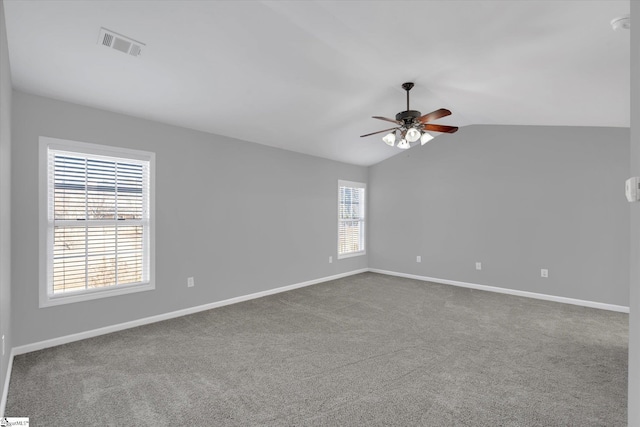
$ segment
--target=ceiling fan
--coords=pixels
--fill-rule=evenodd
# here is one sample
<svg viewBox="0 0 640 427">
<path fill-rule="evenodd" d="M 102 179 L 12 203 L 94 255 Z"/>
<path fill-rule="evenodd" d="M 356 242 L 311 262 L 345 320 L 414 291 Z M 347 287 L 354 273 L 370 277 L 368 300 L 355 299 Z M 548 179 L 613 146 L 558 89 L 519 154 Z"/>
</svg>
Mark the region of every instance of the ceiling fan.
<svg viewBox="0 0 640 427">
<path fill-rule="evenodd" d="M 381 139 L 390 146 L 394 146 L 398 130 L 401 138 L 396 147 L 402 149 L 406 149 L 410 148 L 410 143 L 420 140 L 422 145 L 434 138 L 428 131 L 447 133 L 455 133 L 458 129 L 458 127 L 434 124 L 429 124 L 428 122 L 453 114 L 449 110 L 442 108 L 421 116 L 421 112 L 416 110 L 410 110 L 409 105 L 409 92 L 414 86 L 414 82 L 407 82 L 402 84 L 402 88 L 406 91 L 407 101 L 407 109 L 397 114 L 395 120 L 388 118 L 377 116 L 373 116 L 373 118 L 390 122 L 397 124 L 397 127 L 387 129 L 363 135 L 360 137 L 365 137 L 381 133 L 389 132 Z"/>
</svg>

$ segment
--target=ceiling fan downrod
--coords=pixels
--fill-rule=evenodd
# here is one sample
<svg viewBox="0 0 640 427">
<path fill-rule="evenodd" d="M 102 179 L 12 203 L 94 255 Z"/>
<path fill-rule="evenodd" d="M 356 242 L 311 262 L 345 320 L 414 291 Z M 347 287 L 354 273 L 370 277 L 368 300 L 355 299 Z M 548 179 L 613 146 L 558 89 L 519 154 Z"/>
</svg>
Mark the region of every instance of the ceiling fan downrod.
<svg viewBox="0 0 640 427">
<path fill-rule="evenodd" d="M 406 92 L 407 102 L 407 106 L 406 110 L 408 111 L 410 110 L 409 103 L 409 91 L 413 88 L 414 84 L 413 82 L 407 82 L 402 84 L 402 88 L 407 91 Z"/>
</svg>

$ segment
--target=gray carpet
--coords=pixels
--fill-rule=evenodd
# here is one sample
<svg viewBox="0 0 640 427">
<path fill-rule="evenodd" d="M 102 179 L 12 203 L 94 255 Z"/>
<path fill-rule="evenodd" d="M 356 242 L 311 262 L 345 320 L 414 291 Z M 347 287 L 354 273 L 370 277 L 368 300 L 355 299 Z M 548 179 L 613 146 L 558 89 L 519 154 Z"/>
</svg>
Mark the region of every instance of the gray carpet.
<svg viewBox="0 0 640 427">
<path fill-rule="evenodd" d="M 371 425 L 428 426 L 626 426 L 628 316 L 624 314 L 367 273 L 15 357 L 6 410 L 7 416 L 29 416 L 32 426 L 338 426 Z"/>
</svg>

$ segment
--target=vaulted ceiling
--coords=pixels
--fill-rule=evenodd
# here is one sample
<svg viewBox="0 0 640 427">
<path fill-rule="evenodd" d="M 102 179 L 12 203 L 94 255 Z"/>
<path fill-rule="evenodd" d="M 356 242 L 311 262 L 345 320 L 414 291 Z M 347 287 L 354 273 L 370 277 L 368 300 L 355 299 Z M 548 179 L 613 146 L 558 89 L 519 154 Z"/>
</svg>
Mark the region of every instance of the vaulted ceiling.
<svg viewBox="0 0 640 427">
<path fill-rule="evenodd" d="M 13 87 L 26 92 L 354 164 L 371 165 L 400 152 L 382 143 L 380 135 L 364 138 L 359 135 L 391 127 L 370 117 L 376 115 L 391 117 L 406 108 L 402 82 L 415 81 L 410 107 L 426 113 L 444 106 L 454 113 L 438 123 L 462 126 L 473 124 L 598 126 L 628 127 L 630 122 L 630 32 L 612 30 L 610 20 L 630 12 L 630 1 L 139 1 L 28 1 L 4 0 Z M 101 26 L 146 43 L 142 56 L 134 57 L 97 44 Z"/>
</svg>

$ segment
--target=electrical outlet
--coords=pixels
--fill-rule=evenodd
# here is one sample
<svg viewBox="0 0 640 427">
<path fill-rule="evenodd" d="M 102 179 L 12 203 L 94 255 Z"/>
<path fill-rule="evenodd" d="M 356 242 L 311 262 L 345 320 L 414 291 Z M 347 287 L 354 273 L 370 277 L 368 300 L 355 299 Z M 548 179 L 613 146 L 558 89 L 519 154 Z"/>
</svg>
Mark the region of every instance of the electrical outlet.
<svg viewBox="0 0 640 427">
<path fill-rule="evenodd" d="M 331 256 L 329 256 L 329 263 L 332 263 L 333 261 L 333 257 Z"/>
<path fill-rule="evenodd" d="M 416 256 L 416 261 L 417 263 L 421 263 L 421 256 L 417 255 L 419 256 Z"/>
<path fill-rule="evenodd" d="M 548 278 L 548 269 L 541 269 L 541 277 L 546 278 Z"/>
<path fill-rule="evenodd" d="M 193 287 L 195 283 L 194 282 L 194 277 L 188 277 L 187 282 L 187 286 L 189 287 Z"/>
<path fill-rule="evenodd" d="M 476 270 L 482 270 L 482 263 L 480 262 L 476 262 L 475 265 Z"/>
</svg>

